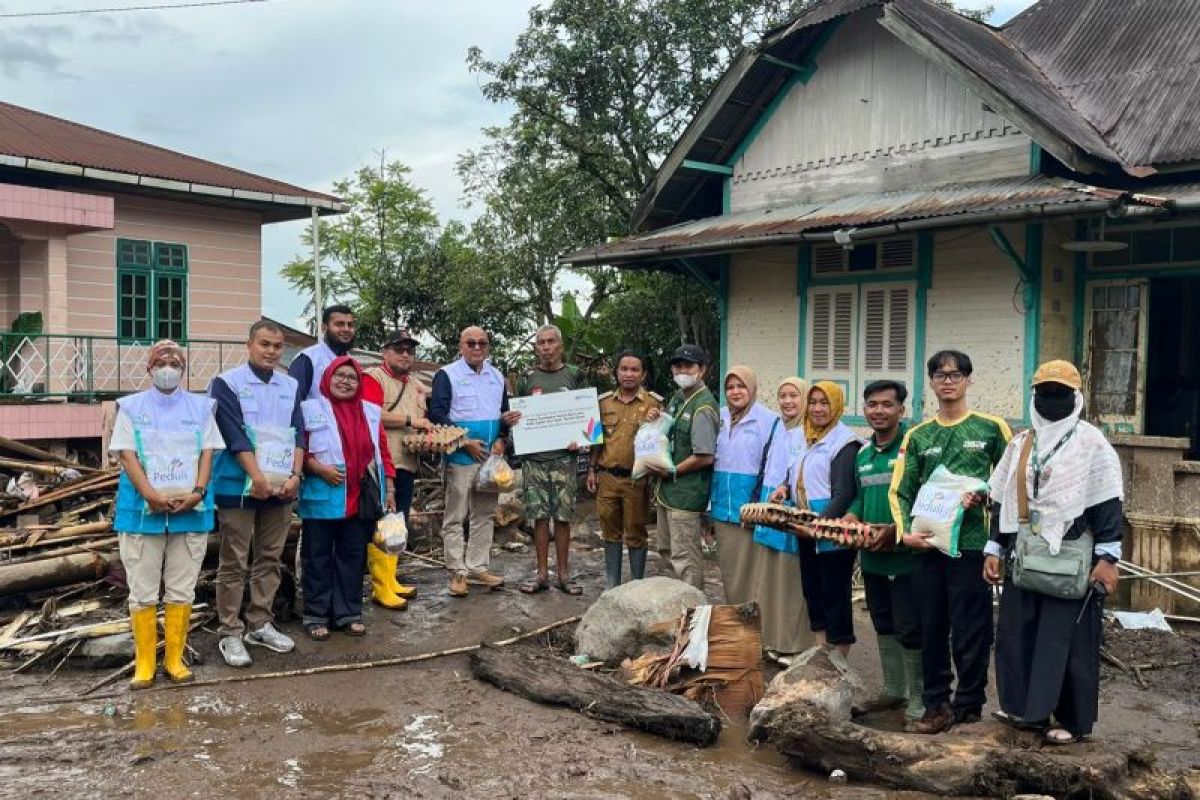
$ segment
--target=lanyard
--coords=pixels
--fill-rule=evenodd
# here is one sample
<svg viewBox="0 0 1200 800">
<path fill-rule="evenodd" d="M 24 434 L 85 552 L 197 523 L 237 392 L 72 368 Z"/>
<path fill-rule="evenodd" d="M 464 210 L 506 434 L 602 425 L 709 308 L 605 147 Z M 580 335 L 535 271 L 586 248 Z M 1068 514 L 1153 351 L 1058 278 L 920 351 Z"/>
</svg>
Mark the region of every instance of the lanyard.
<svg viewBox="0 0 1200 800">
<path fill-rule="evenodd" d="M 1035 450 L 1032 457 L 1032 463 L 1034 475 L 1033 497 L 1036 501 L 1039 495 L 1042 470 L 1059 451 L 1072 437 L 1076 431 L 1078 426 L 1078 419 L 1074 426 L 1060 439 L 1043 460 L 1040 456 L 1036 449 L 1036 433 L 1035 436 Z"/>
</svg>

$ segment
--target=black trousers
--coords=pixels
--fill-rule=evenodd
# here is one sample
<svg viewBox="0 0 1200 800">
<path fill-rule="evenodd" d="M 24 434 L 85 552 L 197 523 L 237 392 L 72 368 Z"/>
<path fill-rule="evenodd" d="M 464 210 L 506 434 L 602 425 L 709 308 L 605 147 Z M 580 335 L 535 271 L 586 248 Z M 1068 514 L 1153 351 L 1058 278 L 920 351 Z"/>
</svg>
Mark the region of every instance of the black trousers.
<svg viewBox="0 0 1200 800">
<path fill-rule="evenodd" d="M 825 631 L 827 625 L 825 617 L 821 595 L 820 571 L 818 565 L 815 539 L 807 538 L 799 538 L 799 566 L 801 574 L 802 591 L 806 605 L 810 623 L 810 629 L 815 632 Z"/>
<path fill-rule="evenodd" d="M 951 686 L 956 672 L 958 681 L 951 705 L 955 711 L 965 712 L 979 711 L 984 704 L 990 654 L 993 641 L 992 589 L 982 578 L 983 551 L 964 551 L 957 560 L 935 551 L 917 556 L 912 577 L 920 621 L 924 688 L 923 699 L 926 709 L 932 709 L 951 701 Z"/>
<path fill-rule="evenodd" d="M 415 483 L 415 473 L 397 467 L 395 476 L 393 480 L 397 507 L 397 511 L 405 516 L 405 521 L 407 522 L 412 503 Z"/>
<path fill-rule="evenodd" d="M 303 620 L 305 624 L 329 624 L 340 626 L 362 619 L 362 577 L 366 554 L 366 546 L 375 524 L 361 521 L 356 518 L 338 520 L 313 519 L 303 520 L 303 544 L 301 548 L 303 576 L 304 602 Z"/>
<path fill-rule="evenodd" d="M 895 636 L 903 648 L 913 650 L 920 649 L 922 645 L 920 624 L 913 594 L 913 584 L 911 575 L 886 576 L 863 572 L 868 610 L 876 635 Z"/>
<path fill-rule="evenodd" d="M 837 550 L 820 553 L 816 552 L 813 540 L 801 539 L 801 551 L 800 566 L 803 592 L 807 603 L 811 630 L 824 632 L 826 643 L 834 645 L 846 645 L 855 643 L 851 597 L 853 571 L 857 550 Z M 814 548 L 807 556 L 805 549 L 806 542 Z"/>
</svg>

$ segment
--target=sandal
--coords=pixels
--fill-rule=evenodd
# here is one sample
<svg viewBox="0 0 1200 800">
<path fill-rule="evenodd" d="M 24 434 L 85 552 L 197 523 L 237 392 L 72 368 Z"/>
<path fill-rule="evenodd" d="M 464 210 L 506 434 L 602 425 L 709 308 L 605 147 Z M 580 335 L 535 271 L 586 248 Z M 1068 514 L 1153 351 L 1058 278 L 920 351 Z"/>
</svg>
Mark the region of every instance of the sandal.
<svg viewBox="0 0 1200 800">
<path fill-rule="evenodd" d="M 1044 737 L 1045 743 L 1049 745 L 1058 746 L 1073 744 L 1079 741 L 1082 737 L 1077 736 L 1062 728 L 1055 727 L 1046 731 Z"/>
<path fill-rule="evenodd" d="M 538 576 L 533 579 L 524 582 L 520 584 L 519 588 L 522 593 L 530 594 L 534 594 L 546 591 L 549 587 L 549 583 L 548 578 Z"/>
<path fill-rule="evenodd" d="M 347 636 L 359 637 L 366 635 L 366 626 L 361 622 L 355 621 L 344 624 L 341 629 Z"/>
<path fill-rule="evenodd" d="M 329 639 L 330 633 L 328 626 L 318 623 L 311 623 L 304 626 L 306 632 L 310 639 L 314 641 L 325 641 Z"/>
<path fill-rule="evenodd" d="M 583 592 L 583 588 L 569 578 L 567 579 L 559 579 L 555 587 L 560 591 L 568 595 L 575 596 L 580 596 Z"/>
</svg>

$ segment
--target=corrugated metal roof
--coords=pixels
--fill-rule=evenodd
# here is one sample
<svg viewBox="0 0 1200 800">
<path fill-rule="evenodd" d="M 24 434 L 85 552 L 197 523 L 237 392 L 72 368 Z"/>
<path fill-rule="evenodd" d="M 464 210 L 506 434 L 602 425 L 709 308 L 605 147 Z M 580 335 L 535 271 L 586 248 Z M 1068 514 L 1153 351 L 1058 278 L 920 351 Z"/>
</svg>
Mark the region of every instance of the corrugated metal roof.
<svg viewBox="0 0 1200 800">
<path fill-rule="evenodd" d="M 798 205 L 704 218 L 595 247 L 583 248 L 562 258 L 567 263 L 613 263 L 699 251 L 736 250 L 753 240 L 754 246 L 771 246 L 775 237 L 781 243 L 808 232 L 829 231 L 900 221 L 949 217 L 973 213 L 1003 213 L 1027 209 L 1032 217 L 1039 208 L 1113 200 L 1123 194 L 1119 191 L 1100 189 L 1061 179 L 1040 176 L 923 188 L 911 191 L 855 195 L 827 203 Z"/>
<path fill-rule="evenodd" d="M 337 198 L 300 187 L 166 149 L 0 101 L 0 154 L 22 158 L 201 185 L 273 195 L 309 198 L 337 202 Z"/>
<path fill-rule="evenodd" d="M 1162 164 L 1200 160 L 1200 3 L 1195 0 L 1042 0 L 1002 28 L 1004 36 L 1023 51 L 1078 114 L 1092 125 L 1128 166 Z"/>
</svg>

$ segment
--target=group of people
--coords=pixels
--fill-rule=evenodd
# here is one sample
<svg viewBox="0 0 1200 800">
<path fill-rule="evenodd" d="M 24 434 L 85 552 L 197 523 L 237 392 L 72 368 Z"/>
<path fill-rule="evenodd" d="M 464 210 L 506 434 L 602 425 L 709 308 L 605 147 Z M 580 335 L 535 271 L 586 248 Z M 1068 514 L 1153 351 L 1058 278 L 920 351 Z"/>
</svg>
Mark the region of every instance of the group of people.
<svg viewBox="0 0 1200 800">
<path fill-rule="evenodd" d="M 649 516 L 654 510 L 657 549 L 678 579 L 704 590 L 703 519 L 711 519 L 726 602 L 759 604 L 764 651 L 782 664 L 817 643 L 847 653 L 856 640 L 850 590 L 858 562 L 884 674 L 876 707 L 904 708 L 907 730 L 932 734 L 981 717 L 994 642 L 1001 721 L 1042 730 L 1053 744 L 1089 735 L 1096 718 L 1102 597 L 1116 589 L 1123 493 L 1119 463 L 1102 433 L 1083 420 L 1080 372 L 1067 362 L 1047 362 L 1034 375 L 1029 430 L 1014 437 L 1004 420 L 971 409 L 966 401 L 974 367 L 966 353 L 941 350 L 926 365 L 938 413 L 911 428 L 906 422 L 908 391 L 901 382 L 880 379 L 864 387 L 862 412 L 872 434 L 865 441 L 843 421 L 847 400 L 839 382 L 787 378 L 776 388 L 774 410 L 761 402 L 755 372 L 738 364 L 721 377 L 722 404 L 704 382 L 710 361 L 700 346 L 683 345 L 668 360 L 676 391 L 667 401 L 645 388 L 645 358 L 625 351 L 612 364 L 617 387 L 598 398 L 605 440 L 587 454 L 586 489 L 596 495 L 609 589 L 621 583 L 625 555 L 634 580 L 646 574 Z M 303 626 L 313 640 L 327 639 L 333 629 L 362 636 L 363 570 L 369 572 L 373 600 L 386 608 L 402 608 L 416 590 L 397 581 L 397 559 L 370 543 L 376 522 L 385 512 L 410 513 L 418 457 L 402 444 L 401 433 L 447 424 L 467 429 L 466 441 L 444 459 L 445 508 L 442 532 L 452 598 L 505 584 L 489 567 L 497 494 L 476 487 L 477 472 L 490 455 L 505 455 L 520 412 L 509 408 L 509 384 L 489 359 L 490 336 L 477 326 L 461 332 L 458 359 L 437 371 L 430 388 L 412 375 L 418 341 L 402 331 L 387 339 L 380 365 L 364 371 L 350 353 L 355 334 L 353 310 L 335 305 L 322 313 L 322 340 L 295 357 L 286 375 L 276 369 L 283 351 L 283 330 L 265 319 L 250 328 L 247 363 L 213 379 L 206 398 L 179 389 L 187 353 L 172 341 L 154 344 L 147 367 L 153 388 L 121 399 L 110 447 L 122 464 L 115 525 L 128 578 L 136 658 L 133 687 L 148 686 L 156 676 L 157 610 L 162 586 L 165 675 L 176 682 L 191 679 L 183 657 L 195 585 L 215 515 L 221 531 L 217 594 L 221 654 L 234 667 L 252 663 L 246 644 L 288 653 L 295 643 L 274 625 L 272 611 L 294 502 L 302 521 Z M 522 457 L 524 510 L 534 529 L 536 569 L 520 591 L 582 593 L 569 568 L 571 522 L 575 513 L 580 453 L 574 448 Z M 958 557 L 932 547 L 928 534 L 912 530 L 913 505 L 936 469 L 986 482 L 990 490 L 963 494 Z M 866 546 L 858 550 L 768 527 L 749 530 L 740 523 L 743 504 L 768 500 L 871 526 Z M 1086 547 L 1089 590 L 1085 596 L 1055 596 L 1015 584 L 1011 560 L 1031 537 L 1053 558 Z M 562 332 L 545 325 L 534 336 L 536 362 L 517 377 L 514 397 L 585 388 L 583 371 L 564 363 Z M 671 465 L 634 479 L 635 439 L 640 426 L 666 414 Z M 997 631 L 992 620 L 993 585 L 1003 585 Z M 552 540 L 558 566 L 552 583 L 548 563 Z M 242 613 L 246 578 L 251 596 Z"/>
</svg>

